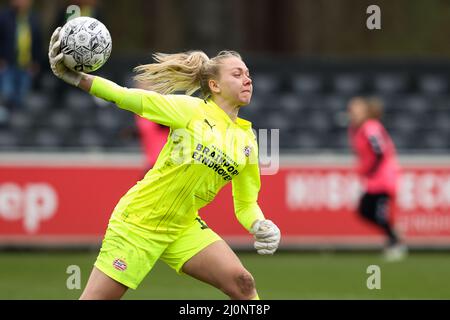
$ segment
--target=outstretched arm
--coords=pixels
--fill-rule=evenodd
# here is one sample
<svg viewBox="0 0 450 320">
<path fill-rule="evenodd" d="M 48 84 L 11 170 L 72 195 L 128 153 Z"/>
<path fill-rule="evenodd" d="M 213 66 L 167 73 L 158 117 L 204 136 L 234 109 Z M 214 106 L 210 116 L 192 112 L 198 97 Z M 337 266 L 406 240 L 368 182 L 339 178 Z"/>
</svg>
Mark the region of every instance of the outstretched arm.
<svg viewBox="0 0 450 320">
<path fill-rule="evenodd" d="M 63 62 L 64 55 L 60 51 L 60 27 L 58 27 L 53 34 L 51 38 L 48 55 L 51 68 L 55 75 L 67 83 L 77 87 L 97 97 L 114 103 L 121 108 L 135 113 L 154 122 L 174 128 L 184 128 L 192 117 L 198 99 L 183 95 L 163 95 L 156 92 L 139 89 L 130 89 L 120 86 L 113 82 L 101 77 L 74 71 L 66 67 Z"/>
</svg>

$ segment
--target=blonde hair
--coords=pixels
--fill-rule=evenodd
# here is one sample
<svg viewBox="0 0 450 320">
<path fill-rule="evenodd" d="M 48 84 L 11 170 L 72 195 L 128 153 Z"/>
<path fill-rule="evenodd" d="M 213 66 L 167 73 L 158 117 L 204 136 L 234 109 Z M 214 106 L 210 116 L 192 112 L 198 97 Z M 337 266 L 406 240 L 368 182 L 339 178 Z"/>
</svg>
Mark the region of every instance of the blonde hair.
<svg viewBox="0 0 450 320">
<path fill-rule="evenodd" d="M 225 50 L 221 52 L 211 59 L 202 51 L 192 51 L 172 54 L 156 53 L 152 55 L 156 62 L 151 64 L 141 65 L 134 68 L 134 71 L 138 73 L 133 79 L 143 84 L 146 89 L 163 94 L 169 94 L 178 91 L 184 92 L 188 95 L 193 95 L 199 88 L 203 97 L 207 98 L 211 93 L 208 82 L 211 79 L 216 79 L 219 74 L 219 69 L 222 59 L 232 57 L 236 57 L 242 59 L 238 52 Z"/>
<path fill-rule="evenodd" d="M 383 101 L 380 99 L 376 97 L 363 97 L 359 96 L 353 98 L 354 101 L 358 101 L 362 103 L 365 107 L 368 119 L 374 119 L 381 120 L 382 116 L 383 116 L 384 110 Z"/>
<path fill-rule="evenodd" d="M 365 100 L 366 106 L 367 104 L 368 116 L 369 118 L 374 119 L 381 120 L 381 119 L 383 115 L 383 104 L 382 100 L 376 97 L 367 97 Z"/>
</svg>

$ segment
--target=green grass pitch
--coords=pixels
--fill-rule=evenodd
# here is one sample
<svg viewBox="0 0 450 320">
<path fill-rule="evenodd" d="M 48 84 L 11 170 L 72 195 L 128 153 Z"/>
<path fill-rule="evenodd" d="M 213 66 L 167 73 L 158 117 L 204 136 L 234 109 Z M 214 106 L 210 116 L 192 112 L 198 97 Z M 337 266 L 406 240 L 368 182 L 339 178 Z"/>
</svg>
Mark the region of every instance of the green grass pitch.
<svg viewBox="0 0 450 320">
<path fill-rule="evenodd" d="M 259 294 L 262 299 L 287 299 L 291 300 L 312 299 L 450 299 L 450 254 L 446 252 L 433 252 L 429 253 L 413 252 L 405 261 L 386 263 L 378 253 L 344 253 L 322 252 L 313 253 L 297 252 L 280 252 L 273 256 L 259 256 L 255 253 L 238 253 L 243 263 L 255 278 Z M 96 256 L 96 252 L 0 252 L 0 299 L 77 299 L 82 290 L 69 290 L 66 286 L 67 279 L 70 275 L 66 273 L 67 266 L 78 265 L 81 271 L 81 288 L 85 285 Z M 137 290 L 129 290 L 123 299 L 168 299 L 172 300 L 193 299 L 228 299 L 220 291 L 185 275 L 178 275 L 162 262 L 158 262 L 154 269 L 150 272 Z M 368 276 L 367 269 L 368 265 L 379 265 L 381 272 L 381 289 L 368 290 L 366 283 Z"/>
</svg>

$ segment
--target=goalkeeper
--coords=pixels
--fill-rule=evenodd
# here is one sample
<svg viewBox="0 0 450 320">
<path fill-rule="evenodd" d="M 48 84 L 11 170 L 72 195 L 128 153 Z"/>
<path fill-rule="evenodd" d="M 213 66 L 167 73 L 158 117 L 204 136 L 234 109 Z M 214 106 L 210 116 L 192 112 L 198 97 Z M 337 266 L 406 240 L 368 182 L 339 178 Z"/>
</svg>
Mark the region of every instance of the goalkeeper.
<svg viewBox="0 0 450 320">
<path fill-rule="evenodd" d="M 52 35 L 49 48 L 49 58 L 52 71 L 57 77 L 98 97 L 115 103 L 120 107 L 155 122 L 170 127 L 169 137 L 153 168 L 119 200 L 111 215 L 99 254 L 81 299 L 120 299 L 129 287 L 135 290 L 159 258 L 178 272 L 182 272 L 207 283 L 221 290 L 232 299 L 259 299 L 253 278 L 227 244 L 205 224 L 198 214 L 198 210 L 212 201 L 220 189 L 231 180 L 235 213 L 238 220 L 255 238 L 254 246 L 259 254 L 272 254 L 277 250 L 280 240 L 280 231 L 272 221 L 266 219 L 257 203 L 260 181 L 256 138 L 249 122 L 237 117 L 240 107 L 249 104 L 252 96 L 252 82 L 247 67 L 237 52 L 223 51 L 211 59 L 201 51 L 172 54 L 154 54 L 155 63 L 138 66 L 136 80 L 147 84 L 147 90 L 125 88 L 100 77 L 72 71 L 64 66 L 60 45 L 58 27 Z M 199 89 L 204 99 L 189 96 Z M 179 91 L 186 92 L 186 95 L 172 94 Z"/>
</svg>

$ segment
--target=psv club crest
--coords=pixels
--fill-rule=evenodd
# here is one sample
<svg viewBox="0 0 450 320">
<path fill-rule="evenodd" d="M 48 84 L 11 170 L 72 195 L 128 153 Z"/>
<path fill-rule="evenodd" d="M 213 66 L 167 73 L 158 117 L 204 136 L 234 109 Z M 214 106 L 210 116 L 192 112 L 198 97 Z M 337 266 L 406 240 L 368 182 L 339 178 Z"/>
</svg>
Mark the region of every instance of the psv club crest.
<svg viewBox="0 0 450 320">
<path fill-rule="evenodd" d="M 249 146 L 245 146 L 244 149 L 244 155 L 247 157 L 249 157 L 251 151 L 251 147 Z"/>
<path fill-rule="evenodd" d="M 118 258 L 114 260 L 113 263 L 114 268 L 120 271 L 125 271 L 127 269 L 127 265 L 125 261 L 121 259 Z"/>
</svg>

